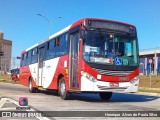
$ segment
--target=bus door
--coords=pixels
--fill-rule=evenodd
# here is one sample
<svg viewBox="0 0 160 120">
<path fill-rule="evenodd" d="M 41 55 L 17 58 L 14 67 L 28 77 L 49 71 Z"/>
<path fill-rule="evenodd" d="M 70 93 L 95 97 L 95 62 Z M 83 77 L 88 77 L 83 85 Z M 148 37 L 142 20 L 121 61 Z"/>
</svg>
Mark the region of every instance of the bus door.
<svg viewBox="0 0 160 120">
<path fill-rule="evenodd" d="M 78 58 L 79 54 L 79 49 L 78 51 L 79 47 L 79 32 L 75 32 L 77 33 L 70 34 L 70 45 L 69 60 L 69 81 L 70 89 L 79 89 L 78 74 L 78 70 L 79 56 Z"/>
<path fill-rule="evenodd" d="M 40 49 L 39 47 L 39 50 L 38 54 L 39 52 L 38 61 L 38 77 L 39 75 L 38 79 L 39 77 L 38 82 L 38 86 L 43 86 L 43 68 L 44 64 L 43 66 L 44 57 L 44 53 L 45 47 L 41 47 Z"/>
</svg>

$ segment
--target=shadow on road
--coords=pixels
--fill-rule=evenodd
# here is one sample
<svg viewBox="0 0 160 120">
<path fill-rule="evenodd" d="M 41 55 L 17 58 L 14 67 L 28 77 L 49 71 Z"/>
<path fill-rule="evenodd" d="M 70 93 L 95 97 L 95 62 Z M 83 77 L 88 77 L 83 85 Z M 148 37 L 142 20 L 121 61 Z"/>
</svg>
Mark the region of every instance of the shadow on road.
<svg viewBox="0 0 160 120">
<path fill-rule="evenodd" d="M 146 102 L 155 100 L 160 98 L 160 96 L 154 96 L 144 95 L 136 94 L 132 93 L 132 94 L 118 93 L 114 93 L 111 100 L 113 102 Z"/>
<path fill-rule="evenodd" d="M 88 93 L 77 94 L 73 93 L 72 95 L 71 93 L 71 97 L 70 100 L 78 100 L 90 102 L 146 102 L 155 100 L 160 98 L 160 96 L 150 96 L 137 94 L 133 94 L 119 93 L 113 93 L 112 98 L 108 101 L 102 101 L 99 96 L 99 94 L 86 94 Z"/>
<path fill-rule="evenodd" d="M 160 96 L 153 96 L 145 95 L 137 94 L 131 93 L 133 94 L 119 93 L 113 93 L 112 98 L 108 101 L 102 101 L 99 96 L 99 94 L 89 93 L 83 93 L 79 94 L 77 93 L 73 93 L 70 95 L 70 99 L 68 100 L 77 100 L 89 102 L 147 102 L 155 100 L 160 98 Z M 57 92 L 49 92 L 43 91 L 44 94 L 48 95 L 52 95 L 56 96 L 60 98 L 56 93 Z"/>
</svg>

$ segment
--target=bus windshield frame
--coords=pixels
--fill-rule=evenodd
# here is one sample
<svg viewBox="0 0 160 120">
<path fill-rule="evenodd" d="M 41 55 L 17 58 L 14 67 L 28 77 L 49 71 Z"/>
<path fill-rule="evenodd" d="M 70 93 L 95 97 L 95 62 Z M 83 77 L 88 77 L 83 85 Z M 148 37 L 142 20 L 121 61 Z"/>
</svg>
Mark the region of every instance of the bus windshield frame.
<svg viewBox="0 0 160 120">
<path fill-rule="evenodd" d="M 100 64 L 120 66 L 137 66 L 139 65 L 138 46 L 138 42 L 136 34 L 126 33 L 127 32 L 108 31 L 106 29 L 106 31 L 99 29 L 92 29 L 90 30 L 86 30 L 85 32 L 85 36 L 83 44 L 83 58 L 85 62 L 96 64 Z"/>
</svg>

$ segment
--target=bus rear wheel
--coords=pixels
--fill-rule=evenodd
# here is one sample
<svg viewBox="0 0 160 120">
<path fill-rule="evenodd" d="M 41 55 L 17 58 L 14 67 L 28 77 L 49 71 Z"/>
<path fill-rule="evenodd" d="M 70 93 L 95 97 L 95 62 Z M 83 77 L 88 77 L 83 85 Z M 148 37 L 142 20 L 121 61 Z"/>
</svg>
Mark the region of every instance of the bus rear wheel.
<svg viewBox="0 0 160 120">
<path fill-rule="evenodd" d="M 29 89 L 30 93 L 34 93 L 37 92 L 37 89 L 33 87 L 32 79 L 30 79 L 29 82 Z"/>
<path fill-rule="evenodd" d="M 100 92 L 99 95 L 102 101 L 103 100 L 107 100 L 111 99 L 112 96 L 112 92 Z"/>
<path fill-rule="evenodd" d="M 69 99 L 70 95 L 70 93 L 66 90 L 66 86 L 64 78 L 62 77 L 59 81 L 59 92 L 61 99 L 65 100 Z"/>
</svg>

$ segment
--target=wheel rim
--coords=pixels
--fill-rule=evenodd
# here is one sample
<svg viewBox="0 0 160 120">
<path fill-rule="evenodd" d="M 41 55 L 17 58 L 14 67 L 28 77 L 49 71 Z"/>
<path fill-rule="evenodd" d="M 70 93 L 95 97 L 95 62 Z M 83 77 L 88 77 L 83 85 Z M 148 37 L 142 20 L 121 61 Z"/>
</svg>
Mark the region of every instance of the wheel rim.
<svg viewBox="0 0 160 120">
<path fill-rule="evenodd" d="M 64 95 L 65 91 L 65 83 L 63 82 L 61 82 L 60 89 L 62 95 Z"/>
</svg>

